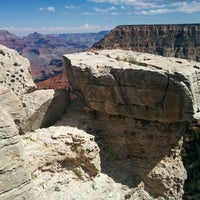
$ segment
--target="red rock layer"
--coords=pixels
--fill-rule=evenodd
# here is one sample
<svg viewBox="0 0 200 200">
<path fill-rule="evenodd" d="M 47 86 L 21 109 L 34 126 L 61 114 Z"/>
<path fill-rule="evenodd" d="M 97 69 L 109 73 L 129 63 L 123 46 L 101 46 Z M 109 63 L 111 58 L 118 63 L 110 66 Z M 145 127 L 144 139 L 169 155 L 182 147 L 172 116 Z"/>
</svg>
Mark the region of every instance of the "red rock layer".
<svg viewBox="0 0 200 200">
<path fill-rule="evenodd" d="M 41 82 L 36 83 L 36 84 L 39 90 L 40 89 L 64 89 L 69 90 L 71 87 L 68 81 L 67 75 L 66 71 L 63 71 L 62 73 L 46 80 Z"/>
</svg>

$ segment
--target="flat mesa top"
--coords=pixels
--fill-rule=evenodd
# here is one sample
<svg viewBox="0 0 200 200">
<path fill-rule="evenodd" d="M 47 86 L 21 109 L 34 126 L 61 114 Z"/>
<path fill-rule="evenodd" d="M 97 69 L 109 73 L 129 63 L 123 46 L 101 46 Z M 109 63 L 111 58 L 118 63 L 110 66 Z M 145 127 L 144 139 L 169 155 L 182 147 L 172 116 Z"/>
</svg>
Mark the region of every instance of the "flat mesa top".
<svg viewBox="0 0 200 200">
<path fill-rule="evenodd" d="M 200 69 L 200 62 L 189 60 L 177 58 L 169 57 L 165 57 L 157 55 L 145 53 L 117 49 L 113 50 L 106 50 L 90 51 L 78 53 L 63 55 L 71 61 L 72 66 L 77 66 L 81 68 L 89 67 L 94 70 L 98 68 L 105 67 L 123 69 L 135 69 L 150 70 L 152 71 L 157 70 L 166 71 L 171 74 L 178 73 L 183 74 L 187 76 Z"/>
</svg>

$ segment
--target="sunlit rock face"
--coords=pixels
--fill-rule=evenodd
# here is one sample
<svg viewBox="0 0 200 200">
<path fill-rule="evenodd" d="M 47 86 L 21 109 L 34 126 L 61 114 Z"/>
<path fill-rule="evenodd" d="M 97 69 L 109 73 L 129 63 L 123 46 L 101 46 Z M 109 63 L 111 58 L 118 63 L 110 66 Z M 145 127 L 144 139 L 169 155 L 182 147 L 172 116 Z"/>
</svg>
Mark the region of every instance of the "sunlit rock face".
<svg viewBox="0 0 200 200">
<path fill-rule="evenodd" d="M 199 83 L 198 78 L 200 71 L 200 64 L 196 62 L 173 58 L 166 58 L 154 55 L 122 50 L 102 50 L 72 54 L 68 54 L 64 56 L 69 80 L 77 96 L 83 101 L 85 112 L 90 113 L 94 118 L 83 119 L 84 125 L 90 133 L 96 135 L 96 140 L 100 148 L 103 169 L 117 181 L 138 189 L 145 196 L 147 191 L 149 198 L 174 199 L 180 199 L 183 193 L 183 185 L 186 178 L 186 172 L 183 166 L 180 154 L 182 143 L 182 137 L 184 133 L 186 123 L 193 120 L 194 114 L 198 117 L 199 105 L 199 97 L 197 93 L 199 90 Z M 136 197 L 138 193 L 136 191 L 132 197 Z"/>
</svg>

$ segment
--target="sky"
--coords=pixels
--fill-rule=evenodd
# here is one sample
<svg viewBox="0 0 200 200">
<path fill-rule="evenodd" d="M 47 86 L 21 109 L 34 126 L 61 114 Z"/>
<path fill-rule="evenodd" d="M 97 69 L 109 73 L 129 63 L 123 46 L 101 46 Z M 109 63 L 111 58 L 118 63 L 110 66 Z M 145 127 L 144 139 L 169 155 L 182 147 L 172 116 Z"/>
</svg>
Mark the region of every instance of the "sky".
<svg viewBox="0 0 200 200">
<path fill-rule="evenodd" d="M 75 33 L 98 32 L 104 30 L 112 30 L 115 26 L 120 25 L 157 24 L 171 24 L 200 23 L 200 0 L 182 0 L 184 1 L 176 0 L 0 0 L 0 30 L 7 30 L 15 35 L 22 36 L 30 33 L 37 32 L 44 34 L 71 33 Z"/>
</svg>

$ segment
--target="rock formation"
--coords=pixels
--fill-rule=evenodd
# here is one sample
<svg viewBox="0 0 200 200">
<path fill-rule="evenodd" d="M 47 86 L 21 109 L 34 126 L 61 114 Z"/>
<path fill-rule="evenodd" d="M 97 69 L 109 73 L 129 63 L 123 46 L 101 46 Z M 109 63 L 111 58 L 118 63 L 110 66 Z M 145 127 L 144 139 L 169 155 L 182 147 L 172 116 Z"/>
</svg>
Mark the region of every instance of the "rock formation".
<svg viewBox="0 0 200 200">
<path fill-rule="evenodd" d="M 183 192 L 183 186 L 186 175 L 181 159 L 180 154 L 182 143 L 182 137 L 185 130 L 186 123 L 193 120 L 194 116 L 198 116 L 200 98 L 198 94 L 199 88 L 199 84 L 198 80 L 200 65 L 196 62 L 181 59 L 169 58 L 129 51 L 117 50 L 103 50 L 96 52 L 86 52 L 77 54 L 65 55 L 66 68 L 68 73 L 69 80 L 73 88 L 77 93 L 78 98 L 83 98 L 83 107 L 90 117 L 82 119 L 83 126 L 88 132 L 96 136 L 96 140 L 101 150 L 102 171 L 108 174 L 117 182 L 127 185 L 136 189 L 128 196 L 132 199 L 164 199 L 181 199 Z M 140 198 L 137 196 L 140 192 Z"/>
<path fill-rule="evenodd" d="M 196 61 L 200 61 L 200 42 L 199 44 L 200 38 L 200 24 L 171 24 L 167 25 L 124 25 L 118 26 L 111 31 L 110 34 L 106 35 L 102 40 L 93 45 L 93 49 L 114 49 L 119 48 L 123 49 L 156 54 L 169 57 L 174 57 L 194 60 Z"/>
<path fill-rule="evenodd" d="M 19 137 L 17 128 L 11 116 L 5 111 L 3 107 L 0 107 L 0 161 L 1 159 L 0 166 L 0 199 L 5 200 L 13 199 L 17 200 L 24 199 L 32 199 L 31 188 L 31 181 L 30 172 L 26 169 L 24 160 L 24 156 L 23 147 L 20 141 L 20 137 Z"/>
<path fill-rule="evenodd" d="M 30 171 L 26 168 L 26 159 L 19 132 L 23 132 L 29 130 L 33 130 L 53 124 L 60 116 L 64 112 L 67 105 L 68 97 L 68 93 L 65 91 L 56 91 L 52 90 L 46 91 L 35 91 L 36 87 L 32 79 L 30 72 L 30 65 L 28 60 L 22 57 L 15 51 L 0 45 L 0 101 L 1 99 L 0 108 L 0 156 L 1 160 L 0 167 L 0 199 L 5 200 L 13 199 L 16 200 L 26 199 L 30 200 L 33 199 Z"/>
<path fill-rule="evenodd" d="M 199 118 L 200 103 L 199 90 L 199 82 L 200 64 L 196 62 L 173 58 L 166 58 L 154 55 L 122 50 L 109 50 L 85 52 L 76 54 L 69 54 L 64 56 L 68 77 L 73 89 L 69 91 L 57 90 L 37 90 L 30 76 L 28 61 L 12 50 L 0 45 L 0 75 L 1 79 L 0 94 L 0 159 L 0 199 L 7 200 L 36 199 L 40 200 L 69 199 L 97 200 L 102 199 L 121 199 L 154 200 L 181 199 L 183 192 L 183 185 L 186 178 L 186 173 L 180 155 L 182 144 L 182 138 L 187 123 Z M 13 78 L 15 85 L 10 83 Z"/>
</svg>

